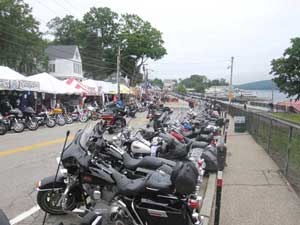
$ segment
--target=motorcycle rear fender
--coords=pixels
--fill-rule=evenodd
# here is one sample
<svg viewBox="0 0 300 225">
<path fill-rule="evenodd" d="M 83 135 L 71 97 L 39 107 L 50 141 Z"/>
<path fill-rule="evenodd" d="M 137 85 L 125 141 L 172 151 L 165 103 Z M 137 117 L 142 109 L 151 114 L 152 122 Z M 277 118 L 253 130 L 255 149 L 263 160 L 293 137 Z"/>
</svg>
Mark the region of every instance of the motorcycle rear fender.
<svg viewBox="0 0 300 225">
<path fill-rule="evenodd" d="M 65 189 L 66 185 L 64 182 L 64 177 L 59 175 L 58 175 L 55 181 L 55 176 L 51 176 L 44 178 L 38 182 L 37 186 L 37 190 L 40 191 L 48 191 L 53 189 L 53 188 L 57 190 L 58 189 Z"/>
</svg>

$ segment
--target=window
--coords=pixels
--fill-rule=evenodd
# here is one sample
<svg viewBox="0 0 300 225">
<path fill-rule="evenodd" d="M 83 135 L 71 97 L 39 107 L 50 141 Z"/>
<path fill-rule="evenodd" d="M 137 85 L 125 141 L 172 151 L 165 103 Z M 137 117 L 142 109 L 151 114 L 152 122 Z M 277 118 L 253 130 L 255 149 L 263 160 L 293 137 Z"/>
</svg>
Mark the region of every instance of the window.
<svg viewBox="0 0 300 225">
<path fill-rule="evenodd" d="M 55 72 L 55 64 L 49 64 L 49 72 Z"/>
<path fill-rule="evenodd" d="M 77 63 L 74 63 L 73 66 L 73 72 L 79 74 L 81 74 L 81 65 Z"/>
</svg>

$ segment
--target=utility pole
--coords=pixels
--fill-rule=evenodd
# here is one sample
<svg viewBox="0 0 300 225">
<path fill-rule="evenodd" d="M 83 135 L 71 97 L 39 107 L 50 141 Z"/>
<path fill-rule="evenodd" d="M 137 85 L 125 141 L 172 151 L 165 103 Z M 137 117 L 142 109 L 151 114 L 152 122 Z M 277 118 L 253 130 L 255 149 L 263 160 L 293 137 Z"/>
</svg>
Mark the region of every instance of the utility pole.
<svg viewBox="0 0 300 225">
<path fill-rule="evenodd" d="M 118 99 L 120 99 L 120 68 L 121 54 L 120 45 L 118 48 L 117 63 L 117 91 Z"/>
<path fill-rule="evenodd" d="M 233 67 L 234 57 L 231 57 L 231 64 L 230 68 L 231 72 L 230 75 L 230 83 L 229 98 L 229 102 L 231 105 L 231 101 L 233 97 L 233 88 L 232 83 L 233 71 Z"/>
</svg>

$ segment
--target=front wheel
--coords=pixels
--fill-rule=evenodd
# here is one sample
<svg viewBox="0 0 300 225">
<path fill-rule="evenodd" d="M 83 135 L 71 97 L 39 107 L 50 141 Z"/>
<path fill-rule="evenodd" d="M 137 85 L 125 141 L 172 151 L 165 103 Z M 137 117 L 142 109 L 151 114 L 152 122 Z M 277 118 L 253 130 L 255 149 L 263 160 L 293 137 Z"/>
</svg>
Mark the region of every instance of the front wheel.
<svg viewBox="0 0 300 225">
<path fill-rule="evenodd" d="M 79 117 L 79 121 L 83 123 L 86 123 L 88 120 L 89 119 L 87 114 L 81 114 Z"/>
<path fill-rule="evenodd" d="M 5 124 L 0 123 L 0 135 L 2 135 L 6 134 L 7 130 L 7 128 Z"/>
<path fill-rule="evenodd" d="M 72 210 L 76 208 L 77 205 L 75 196 L 70 193 L 68 197 L 66 210 L 65 212 L 59 203 L 60 198 L 61 200 L 62 193 L 58 191 L 48 190 L 50 191 L 39 191 L 37 194 L 37 202 L 40 208 L 44 211 L 52 215 L 61 215 L 66 214 L 66 211 L 72 211 Z"/>
<path fill-rule="evenodd" d="M 13 130 L 17 133 L 19 133 L 24 131 L 25 127 L 24 123 L 17 121 L 18 122 L 14 122 L 13 126 Z"/>
<path fill-rule="evenodd" d="M 34 131 L 38 129 L 38 122 L 35 120 L 28 120 L 26 123 L 27 128 L 32 131 Z"/>
<path fill-rule="evenodd" d="M 73 118 L 71 116 L 67 115 L 65 115 L 65 118 L 66 124 L 72 124 L 73 122 Z"/>
<path fill-rule="evenodd" d="M 56 121 L 53 119 L 50 118 L 46 120 L 46 126 L 50 128 L 52 128 L 56 125 Z"/>
<path fill-rule="evenodd" d="M 60 126 L 64 126 L 66 123 L 65 119 L 63 118 L 65 117 L 59 116 L 58 116 L 56 120 L 56 123 Z"/>
</svg>

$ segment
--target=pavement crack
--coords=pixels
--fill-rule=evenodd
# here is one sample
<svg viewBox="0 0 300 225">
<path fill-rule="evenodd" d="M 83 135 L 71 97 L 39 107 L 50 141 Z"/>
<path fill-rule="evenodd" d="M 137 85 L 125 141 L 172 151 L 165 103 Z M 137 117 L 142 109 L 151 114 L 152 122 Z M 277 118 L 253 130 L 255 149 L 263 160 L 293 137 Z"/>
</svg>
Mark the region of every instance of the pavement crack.
<svg viewBox="0 0 300 225">
<path fill-rule="evenodd" d="M 262 170 L 262 174 L 263 174 L 268 184 L 269 186 L 270 184 L 269 180 L 266 174 L 266 171 L 264 170 Z M 269 170 L 268 173 L 270 172 Z"/>
</svg>

